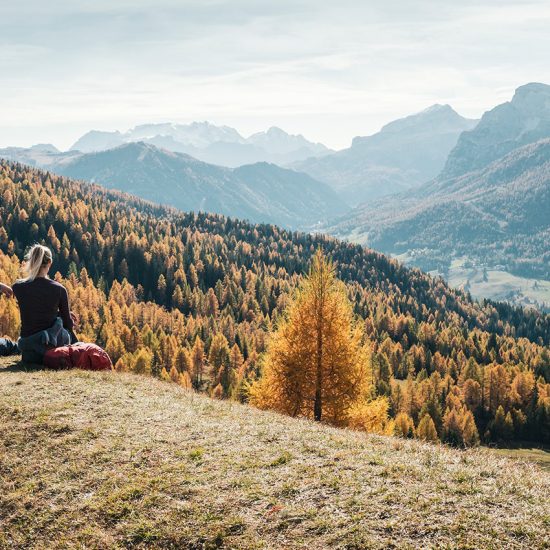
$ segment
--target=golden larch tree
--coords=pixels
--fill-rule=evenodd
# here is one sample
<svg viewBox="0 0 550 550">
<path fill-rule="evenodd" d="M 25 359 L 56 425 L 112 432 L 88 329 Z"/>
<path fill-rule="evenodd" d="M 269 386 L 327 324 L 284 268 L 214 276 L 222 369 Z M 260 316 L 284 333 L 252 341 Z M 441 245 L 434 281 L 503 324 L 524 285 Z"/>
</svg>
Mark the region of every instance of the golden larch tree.
<svg viewBox="0 0 550 550">
<path fill-rule="evenodd" d="M 334 266 L 319 249 L 313 259 L 309 272 L 298 289 L 276 331 L 271 338 L 265 358 L 263 376 L 251 386 L 251 403 L 261 408 L 273 409 L 294 416 L 303 416 L 317 420 L 325 420 L 337 425 L 346 424 L 348 414 L 352 406 L 364 395 L 368 377 L 366 373 L 368 362 L 361 343 L 361 332 L 354 324 L 352 306 L 347 297 L 344 285 L 337 279 Z"/>
</svg>

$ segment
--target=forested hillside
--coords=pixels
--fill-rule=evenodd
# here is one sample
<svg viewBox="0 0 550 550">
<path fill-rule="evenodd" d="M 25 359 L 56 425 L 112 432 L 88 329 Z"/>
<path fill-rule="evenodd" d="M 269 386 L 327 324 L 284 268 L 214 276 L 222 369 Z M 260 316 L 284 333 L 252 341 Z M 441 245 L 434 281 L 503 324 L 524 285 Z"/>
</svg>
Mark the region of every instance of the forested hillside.
<svg viewBox="0 0 550 550">
<path fill-rule="evenodd" d="M 37 240 L 51 246 L 55 254 L 54 270 L 60 271 L 82 323 L 81 335 L 106 347 L 119 369 L 147 373 L 167 378 L 216 396 L 247 400 L 249 382 L 261 375 L 262 359 L 270 333 L 318 247 L 333 259 L 362 326 L 363 338 L 370 348 L 371 369 L 377 396 L 388 400 L 388 416 L 400 420 L 394 424 L 397 432 L 409 422 L 413 430 L 429 414 L 440 439 L 463 445 L 464 418 L 473 417 L 481 440 L 535 439 L 541 442 L 550 438 L 550 318 L 539 313 L 486 302 L 480 305 L 461 292 L 450 289 L 443 281 L 406 268 L 380 254 L 326 237 L 289 232 L 270 225 L 254 225 L 220 216 L 177 212 L 97 187 L 78 183 L 19 165 L 3 162 L 0 171 L 0 277 L 7 282 L 14 280 L 24 248 Z M 19 325 L 15 303 L 0 299 L 0 332 L 15 336 Z"/>
<path fill-rule="evenodd" d="M 61 175 L 99 184 L 107 188 L 127 192 L 146 200 L 150 200 L 186 211 L 195 210 L 232 216 L 256 222 L 273 223 L 293 229 L 314 225 L 326 219 L 343 214 L 350 208 L 329 185 L 316 180 L 309 175 L 264 162 L 259 162 L 232 169 L 203 162 L 183 153 L 160 148 L 150 143 L 132 142 L 108 150 L 83 154 L 76 151 L 62 153 L 53 151 L 47 146 L 39 146 L 28 149 L 10 148 L 0 150 L 0 158 L 31 165 Z"/>
<path fill-rule="evenodd" d="M 550 253 L 548 246 L 550 227 L 550 139 L 545 139 L 515 150 L 482 170 L 447 179 L 437 179 L 421 187 L 413 193 L 393 197 L 379 203 L 368 204 L 347 215 L 330 229 L 333 234 L 358 240 L 385 252 L 396 254 L 408 253 L 414 256 L 415 263 L 426 270 L 439 269 L 444 273 L 453 258 L 466 256 L 473 262 L 488 266 L 500 264 L 512 273 L 522 276 L 550 279 Z"/>
</svg>

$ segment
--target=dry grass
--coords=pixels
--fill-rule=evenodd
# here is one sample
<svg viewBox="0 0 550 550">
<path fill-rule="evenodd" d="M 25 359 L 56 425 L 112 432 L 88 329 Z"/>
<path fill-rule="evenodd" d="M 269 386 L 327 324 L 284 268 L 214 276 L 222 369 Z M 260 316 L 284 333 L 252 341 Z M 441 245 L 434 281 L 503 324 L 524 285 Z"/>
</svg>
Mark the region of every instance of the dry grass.
<svg viewBox="0 0 550 550">
<path fill-rule="evenodd" d="M 550 475 L 550 448 L 547 447 L 543 448 L 499 448 L 491 449 L 493 453 L 502 456 L 509 457 L 538 464 L 542 468 L 546 470 Z"/>
<path fill-rule="evenodd" d="M 309 548 L 547 548 L 550 525 L 550 474 L 533 464 L 516 462 L 481 450 L 462 452 L 431 445 L 340 430 L 262 412 L 232 403 L 215 401 L 150 378 L 128 375 L 81 372 L 10 372 L 0 367 L 0 548 Z"/>
</svg>

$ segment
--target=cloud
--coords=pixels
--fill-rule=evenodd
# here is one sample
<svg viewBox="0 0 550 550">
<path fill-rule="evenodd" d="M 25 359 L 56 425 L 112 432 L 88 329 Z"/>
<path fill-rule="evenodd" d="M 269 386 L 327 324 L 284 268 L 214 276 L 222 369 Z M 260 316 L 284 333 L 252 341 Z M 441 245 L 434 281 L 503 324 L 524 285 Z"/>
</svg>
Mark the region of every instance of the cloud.
<svg viewBox="0 0 550 550">
<path fill-rule="evenodd" d="M 546 0 L 529 2 L 495 1 L 389 0 L 382 2 L 341 0 L 333 3 L 304 0 L 270 2 L 262 0 L 150 0 L 77 2 L 66 0 L 24 0 L 5 6 L 0 24 L 0 70 L 4 76 L 0 95 L 0 145 L 14 144 L 14 136 L 25 144 L 47 140 L 66 147 L 83 131 L 93 128 L 124 128 L 138 123 L 171 120 L 182 122 L 203 119 L 232 124 L 245 134 L 275 124 L 335 147 L 347 146 L 353 136 L 372 133 L 389 120 L 419 110 L 434 102 L 449 103 L 468 116 L 479 116 L 483 110 L 511 97 L 514 88 L 530 80 L 550 82 L 550 70 L 546 58 L 550 45 L 550 11 Z"/>
</svg>

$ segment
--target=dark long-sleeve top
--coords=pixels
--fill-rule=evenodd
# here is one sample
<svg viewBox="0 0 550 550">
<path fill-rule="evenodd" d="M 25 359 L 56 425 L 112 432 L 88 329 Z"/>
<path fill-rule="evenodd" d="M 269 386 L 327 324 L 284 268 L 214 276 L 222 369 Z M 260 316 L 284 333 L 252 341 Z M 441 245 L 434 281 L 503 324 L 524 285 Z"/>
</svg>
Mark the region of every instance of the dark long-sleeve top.
<svg viewBox="0 0 550 550">
<path fill-rule="evenodd" d="M 64 328 L 70 331 L 73 327 L 73 322 L 71 318 L 67 291 L 64 286 L 53 280 L 42 277 L 38 277 L 30 282 L 24 281 L 16 282 L 12 288 L 20 309 L 21 319 L 21 336 L 24 338 L 51 327 L 58 316 L 62 318 Z"/>
</svg>

